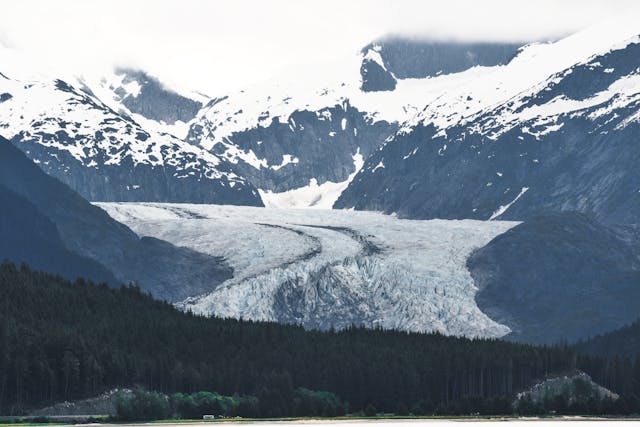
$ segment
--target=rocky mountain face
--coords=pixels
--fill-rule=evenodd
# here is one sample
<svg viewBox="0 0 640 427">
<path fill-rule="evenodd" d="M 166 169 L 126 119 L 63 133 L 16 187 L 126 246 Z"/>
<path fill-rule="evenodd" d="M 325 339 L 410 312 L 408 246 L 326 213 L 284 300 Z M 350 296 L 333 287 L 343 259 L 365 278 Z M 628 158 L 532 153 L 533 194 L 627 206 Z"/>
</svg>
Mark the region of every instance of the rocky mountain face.
<svg viewBox="0 0 640 427">
<path fill-rule="evenodd" d="M 592 213 L 599 221 L 628 222 L 635 217 L 639 193 L 633 190 L 634 182 L 632 142 L 635 134 L 637 42 L 629 41 L 617 46 L 621 39 L 601 33 L 591 40 L 578 34 L 556 42 L 522 46 L 518 43 L 474 43 L 423 41 L 389 38 L 374 42 L 337 66 L 315 67 L 307 72 L 297 70 L 260 85 L 213 99 L 194 93 L 180 93 L 140 70 L 121 69 L 97 82 L 82 80 L 56 81 L 17 79 L 7 72 L 0 81 L 0 131 L 50 174 L 64 181 L 92 201 L 143 201 L 332 207 L 380 210 L 412 218 L 488 218 L 524 219 L 536 211 L 571 210 Z M 619 172 L 605 176 L 606 166 Z"/>
<path fill-rule="evenodd" d="M 199 101 L 179 94 L 166 87 L 157 79 L 140 70 L 122 68 L 115 71 L 115 75 L 123 79 L 117 84 L 112 84 L 108 86 L 115 93 L 117 101 L 121 102 L 131 113 L 138 114 L 148 119 L 173 125 L 177 122 L 188 122 L 195 118 L 203 104 Z M 128 90 L 130 86 L 133 91 Z"/>
<path fill-rule="evenodd" d="M 372 46 L 363 50 L 363 59 L 360 71 L 362 79 L 361 91 L 368 92 L 393 91 L 396 87 L 397 81 L 394 75 L 385 66 L 384 61 L 380 55 L 380 46 Z"/>
<path fill-rule="evenodd" d="M 210 151 L 216 155 L 228 159 L 247 180 L 262 190 L 277 193 L 310 185 L 312 180 L 321 185 L 327 182 L 343 182 L 357 170 L 354 156 L 368 157 L 398 126 L 382 120 L 375 122 L 345 100 L 342 104 L 323 108 L 317 111 L 297 110 L 291 113 L 285 123 L 273 118 L 268 125 L 260 126 L 234 133 L 222 141 L 211 146 Z M 202 124 L 194 124 L 191 128 L 188 140 L 196 142 L 201 140 L 205 131 Z"/>
<path fill-rule="evenodd" d="M 159 298 L 174 301 L 211 290 L 232 275 L 232 270 L 222 259 L 187 249 L 176 247 L 164 241 L 149 237 L 140 238 L 126 226 L 112 219 L 101 209 L 92 205 L 60 181 L 47 175 L 7 140 L 0 137 L 0 185 L 10 191 L 14 200 L 19 197 L 17 202 L 0 211 L 1 224 L 13 224 L 3 238 L 16 232 L 11 227 L 20 227 L 29 218 L 33 218 L 32 230 L 24 236 L 35 236 L 34 240 L 26 242 L 33 252 L 21 245 L 5 247 L 4 257 L 18 261 L 32 261 L 51 256 L 50 260 L 42 260 L 42 267 L 53 267 L 52 271 L 72 275 L 88 272 L 88 276 L 97 280 L 107 280 L 114 276 L 120 283 L 135 283 Z M 46 264 L 56 260 L 66 261 L 57 266 Z M 89 258 L 91 262 L 82 259 Z"/>
<path fill-rule="evenodd" d="M 357 79 L 350 78 L 349 74 L 338 76 L 349 83 L 315 82 L 308 87 L 277 87 L 248 90 L 211 101 L 192 123 L 186 141 L 201 147 L 233 164 L 235 169 L 261 192 L 265 203 L 281 203 L 291 196 L 286 193 L 297 190 L 311 195 L 299 207 L 311 206 L 331 208 L 339 192 L 332 196 L 336 187 L 345 188 L 351 176 L 359 170 L 363 158 L 369 155 L 398 129 L 398 118 L 378 115 L 367 102 L 350 96 L 353 91 L 356 98 L 362 95 Z"/>
<path fill-rule="evenodd" d="M 398 37 L 391 37 L 374 42 L 362 48 L 363 60 L 361 68 L 362 84 L 362 91 L 391 91 L 395 89 L 398 79 L 418 79 L 462 72 L 476 66 L 488 67 L 507 64 L 514 58 L 523 43 L 473 43 L 434 41 L 423 41 L 407 39 Z"/>
<path fill-rule="evenodd" d="M 474 252 L 466 262 L 479 292 L 475 296 L 481 310 L 497 322 L 507 325 L 512 331 L 506 337 L 513 340 L 540 343 L 572 342 L 619 328 L 637 319 L 640 300 L 640 245 L 631 245 L 620 236 L 618 230 L 608 228 L 581 213 L 549 213 L 534 217 L 493 239 L 490 243 Z"/>
<path fill-rule="evenodd" d="M 415 79 L 462 72 L 476 66 L 489 67 L 508 64 L 516 55 L 524 43 L 468 42 L 442 41 L 433 40 L 429 41 L 415 40 L 397 37 L 391 37 L 372 43 L 364 48 L 363 52 L 373 49 L 377 49 L 387 69 L 398 79 Z"/>
</svg>

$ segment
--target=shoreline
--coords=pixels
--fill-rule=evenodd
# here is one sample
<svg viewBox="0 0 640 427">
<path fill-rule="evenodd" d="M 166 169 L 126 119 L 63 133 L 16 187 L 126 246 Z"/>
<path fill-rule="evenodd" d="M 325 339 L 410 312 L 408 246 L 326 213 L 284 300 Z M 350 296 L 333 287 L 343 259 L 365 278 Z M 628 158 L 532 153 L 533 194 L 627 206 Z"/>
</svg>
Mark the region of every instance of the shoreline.
<svg viewBox="0 0 640 427">
<path fill-rule="evenodd" d="M 570 423 L 581 422 L 593 422 L 622 423 L 633 422 L 640 423 L 640 417 L 636 416 L 625 417 L 621 416 L 597 416 L 566 415 L 562 416 L 531 416 L 527 417 L 509 416 L 379 416 L 369 417 L 349 416 L 328 418 L 316 417 L 249 418 L 232 418 L 176 420 L 140 421 L 129 422 L 111 421 L 105 419 L 98 422 L 91 422 L 103 416 L 58 416 L 38 417 L 47 419 L 51 421 L 41 423 L 30 421 L 11 423 L 0 422 L 0 427 L 37 426 L 72 426 L 77 425 L 100 426 L 182 426 L 196 426 L 204 424 L 229 423 L 252 424 L 296 424 L 315 425 L 356 424 L 372 423 L 379 424 L 408 424 L 458 422 L 483 423 L 524 422 L 566 422 Z M 36 417 L 0 417 L 0 419 L 27 419 Z"/>
</svg>

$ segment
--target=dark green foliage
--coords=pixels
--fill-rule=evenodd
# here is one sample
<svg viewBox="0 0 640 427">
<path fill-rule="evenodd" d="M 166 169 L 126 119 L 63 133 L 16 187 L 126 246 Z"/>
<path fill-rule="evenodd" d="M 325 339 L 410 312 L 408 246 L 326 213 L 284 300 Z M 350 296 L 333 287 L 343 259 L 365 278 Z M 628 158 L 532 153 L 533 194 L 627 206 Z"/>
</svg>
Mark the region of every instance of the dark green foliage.
<svg viewBox="0 0 640 427">
<path fill-rule="evenodd" d="M 179 414 L 181 418 L 190 419 L 202 418 L 204 414 L 217 415 L 222 415 L 224 411 L 215 394 L 206 392 L 201 392 L 194 395 L 179 393 L 172 396 L 172 400 L 174 405 L 175 411 Z"/>
<path fill-rule="evenodd" d="M 314 391 L 304 388 L 300 388 L 294 391 L 292 404 L 295 416 L 314 416 L 331 417 L 342 416 L 347 413 L 347 405 L 343 402 L 333 393 L 322 391 Z"/>
<path fill-rule="evenodd" d="M 616 400 L 607 398 L 603 399 L 591 398 L 577 401 L 569 403 L 565 396 L 557 396 L 552 399 L 547 399 L 537 402 L 532 401 L 530 397 L 518 401 L 514 409 L 516 413 L 523 416 L 540 415 L 622 415 L 626 416 L 639 413 L 640 408 L 637 398 L 627 398 L 623 396 Z"/>
<path fill-rule="evenodd" d="M 274 403 L 267 400 L 263 402 L 265 407 L 261 408 L 259 399 L 254 396 L 226 396 L 204 391 L 191 394 L 176 393 L 169 397 L 160 393 L 138 390 L 131 394 L 120 394 L 116 400 L 117 419 L 123 421 L 158 420 L 171 417 L 181 419 L 202 419 L 206 414 L 217 418 L 239 416 L 245 418 L 272 416 L 267 407 Z M 284 397 L 278 410 L 284 412 L 278 416 L 305 416 L 328 417 L 342 416 L 346 414 L 346 405 L 333 393 L 300 388 L 293 391 L 293 395 Z"/>
<path fill-rule="evenodd" d="M 364 415 L 368 417 L 372 417 L 377 415 L 377 411 L 375 407 L 371 404 L 369 404 L 365 407 L 364 411 Z"/>
<path fill-rule="evenodd" d="M 398 402 L 398 403 L 394 412 L 397 415 L 404 416 L 409 415 L 409 410 L 407 406 L 404 402 Z"/>
<path fill-rule="evenodd" d="M 123 420 L 134 421 L 165 419 L 169 417 L 171 413 L 170 405 L 168 399 L 162 394 L 155 392 L 136 391 L 130 395 L 119 394 L 116 404 L 117 414 L 118 419 Z"/>
<path fill-rule="evenodd" d="M 220 410 L 226 416 L 247 416 L 334 415 L 374 408 L 375 412 L 389 413 L 406 408 L 417 414 L 472 413 L 510 413 L 506 400 L 548 374 L 583 369 L 598 383 L 628 397 L 625 404 L 632 409 L 640 384 L 633 363 L 580 356 L 570 347 L 538 347 L 492 340 L 474 340 L 431 334 L 419 334 L 354 328 L 340 332 L 305 331 L 300 327 L 201 317 L 178 311 L 168 303 L 157 301 L 135 287 L 110 288 L 80 280 L 74 282 L 9 264 L 0 264 L 0 413 L 12 415 L 39 404 L 93 396 L 109 388 L 128 386 L 166 393 L 189 393 L 173 396 L 176 408 L 189 418 Z M 135 395 L 133 403 L 142 403 L 143 409 L 127 413 L 137 420 L 141 414 L 164 414 L 167 407 L 154 396 Z M 195 392 L 214 389 L 218 394 Z M 127 412 L 127 402 L 123 402 L 123 414 Z"/>
<path fill-rule="evenodd" d="M 223 396 L 216 393 L 206 392 L 199 392 L 192 394 L 177 393 L 171 396 L 173 411 L 176 417 L 184 419 L 200 419 L 205 415 L 212 415 L 218 417 L 224 416 L 228 417 L 232 416 L 255 417 L 259 415 L 257 408 L 258 402 L 256 397 L 250 396 Z"/>
<path fill-rule="evenodd" d="M 628 357 L 640 354 L 640 320 L 637 320 L 629 325 L 612 332 L 596 336 L 590 339 L 579 342 L 576 346 L 581 352 L 592 355 L 597 355 L 612 358 L 617 356 Z"/>
</svg>

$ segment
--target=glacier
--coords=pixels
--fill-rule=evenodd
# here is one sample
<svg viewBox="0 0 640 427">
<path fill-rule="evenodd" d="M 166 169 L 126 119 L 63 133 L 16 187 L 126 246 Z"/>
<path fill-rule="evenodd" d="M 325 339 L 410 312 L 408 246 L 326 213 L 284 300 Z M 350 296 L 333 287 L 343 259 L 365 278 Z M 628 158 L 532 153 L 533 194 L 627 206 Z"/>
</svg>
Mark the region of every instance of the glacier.
<svg viewBox="0 0 640 427">
<path fill-rule="evenodd" d="M 220 205 L 141 203 L 95 203 L 115 219 L 126 224 L 141 236 L 151 236 L 204 253 L 224 257 L 234 269 L 234 276 L 206 295 L 194 295 L 176 304 L 179 308 L 205 315 L 297 324 L 313 329 L 342 329 L 353 325 L 419 332 L 437 332 L 449 335 L 500 338 L 510 332 L 509 328 L 492 320 L 479 309 L 474 299 L 477 289 L 466 266 L 466 261 L 474 249 L 482 247 L 495 237 L 515 226 L 518 222 L 462 220 L 406 220 L 378 213 L 337 210 L 260 208 Z"/>
</svg>

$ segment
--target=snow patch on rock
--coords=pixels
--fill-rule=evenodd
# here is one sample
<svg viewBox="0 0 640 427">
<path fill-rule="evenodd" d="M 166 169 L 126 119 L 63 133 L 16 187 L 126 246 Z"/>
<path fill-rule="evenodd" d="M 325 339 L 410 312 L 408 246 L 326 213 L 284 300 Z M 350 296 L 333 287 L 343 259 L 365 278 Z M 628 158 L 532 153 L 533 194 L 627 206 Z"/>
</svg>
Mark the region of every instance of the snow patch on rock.
<svg viewBox="0 0 640 427">
<path fill-rule="evenodd" d="M 276 192 L 261 190 L 259 192 L 264 205 L 270 208 L 299 208 L 322 209 L 331 209 L 340 195 L 348 186 L 360 170 L 364 164 L 364 159 L 359 150 L 353 155 L 354 167 L 354 171 L 345 181 L 339 182 L 334 182 L 328 181 L 322 184 L 318 184 L 316 179 L 312 178 L 307 186 L 293 189 L 283 192 Z M 292 160 L 287 163 L 298 163 Z M 282 161 L 290 160 L 285 157 Z M 277 166 L 278 169 L 283 166 Z"/>
</svg>

